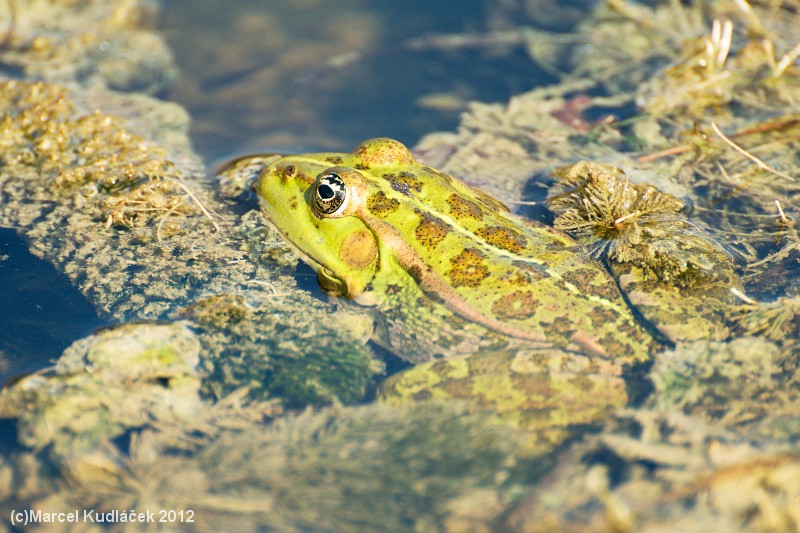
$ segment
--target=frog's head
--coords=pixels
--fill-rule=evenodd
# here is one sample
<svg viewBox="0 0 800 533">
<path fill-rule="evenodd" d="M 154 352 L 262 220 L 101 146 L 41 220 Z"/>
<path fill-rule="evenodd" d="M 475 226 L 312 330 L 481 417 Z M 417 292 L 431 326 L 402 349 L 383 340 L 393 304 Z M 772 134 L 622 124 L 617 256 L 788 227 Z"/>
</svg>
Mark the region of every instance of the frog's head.
<svg viewBox="0 0 800 533">
<path fill-rule="evenodd" d="M 316 270 L 321 288 L 331 295 L 357 298 L 373 278 L 377 269 L 380 244 L 379 239 L 358 216 L 359 209 L 364 205 L 370 169 L 377 168 L 383 169 L 413 164 L 414 160 L 407 148 L 399 142 L 389 139 L 374 139 L 361 143 L 351 154 L 329 153 L 306 154 L 284 157 L 267 166 L 261 173 L 254 187 L 263 211 L 287 240 L 298 249 L 304 261 Z"/>
</svg>

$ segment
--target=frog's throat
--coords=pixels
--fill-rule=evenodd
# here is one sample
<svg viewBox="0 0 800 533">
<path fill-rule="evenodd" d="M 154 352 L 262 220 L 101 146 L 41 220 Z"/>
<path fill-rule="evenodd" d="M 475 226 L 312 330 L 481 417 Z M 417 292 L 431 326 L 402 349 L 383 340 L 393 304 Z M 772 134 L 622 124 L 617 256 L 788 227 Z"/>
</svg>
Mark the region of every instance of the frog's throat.
<svg viewBox="0 0 800 533">
<path fill-rule="evenodd" d="M 342 282 L 345 289 L 344 294 L 338 294 L 335 296 L 344 296 L 351 299 L 363 291 L 363 284 L 357 285 L 346 280 L 340 280 L 332 274 L 333 270 L 327 266 L 317 261 L 296 244 L 271 220 L 267 219 L 272 228 L 280 234 L 284 243 L 298 255 L 301 261 L 313 269 L 318 274 L 324 270 L 332 275 L 323 274 L 333 280 L 337 280 Z M 324 287 L 320 283 L 320 287 L 327 293 Z"/>
<path fill-rule="evenodd" d="M 479 311 L 462 297 L 438 274 L 434 271 L 406 241 L 402 234 L 390 224 L 384 221 L 364 217 L 363 219 L 379 240 L 385 244 L 381 249 L 389 249 L 393 251 L 393 256 L 404 270 L 411 275 L 425 293 L 434 294 L 443 300 L 448 309 L 465 319 L 483 326 L 491 330 L 511 337 L 533 341 L 546 341 L 545 337 L 541 334 L 512 327 L 487 316 Z"/>
</svg>

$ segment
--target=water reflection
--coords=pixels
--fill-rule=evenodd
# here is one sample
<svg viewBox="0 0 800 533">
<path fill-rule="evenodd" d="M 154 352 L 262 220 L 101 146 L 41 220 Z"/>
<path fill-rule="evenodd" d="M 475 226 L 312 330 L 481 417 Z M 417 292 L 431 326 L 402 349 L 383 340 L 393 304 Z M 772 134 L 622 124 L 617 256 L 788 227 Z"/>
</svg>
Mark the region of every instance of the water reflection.
<svg viewBox="0 0 800 533">
<path fill-rule="evenodd" d="M 424 35 L 487 31 L 487 6 L 482 2 L 462 2 L 376 7 L 365 2 L 352 0 L 333 4 L 322 2 L 270 2 L 269 8 L 245 2 L 191 6 L 178 2 L 166 3 L 162 25 L 183 72 L 167 96 L 187 107 L 194 118 L 193 139 L 202 155 L 212 159 L 231 153 L 264 149 L 279 149 L 289 152 L 305 148 L 342 149 L 370 137 L 389 135 L 412 146 L 424 133 L 455 128 L 459 113 L 470 100 L 499 101 L 550 79 L 535 67 L 520 44 L 442 47 L 434 43 L 410 43 Z"/>
</svg>

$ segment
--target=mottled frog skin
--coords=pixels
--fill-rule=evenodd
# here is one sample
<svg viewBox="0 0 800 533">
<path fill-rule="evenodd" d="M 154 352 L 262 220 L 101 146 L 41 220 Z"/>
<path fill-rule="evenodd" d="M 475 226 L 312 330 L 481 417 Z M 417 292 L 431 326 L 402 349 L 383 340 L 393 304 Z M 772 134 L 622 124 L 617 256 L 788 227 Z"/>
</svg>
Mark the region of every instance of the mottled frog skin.
<svg viewBox="0 0 800 533">
<path fill-rule="evenodd" d="M 648 360 L 652 339 L 637 322 L 610 275 L 570 237 L 550 227 L 515 216 L 497 200 L 448 175 L 416 162 L 408 149 L 398 141 L 382 138 L 365 141 L 351 153 L 316 153 L 284 157 L 265 166 L 254 186 L 264 213 L 318 275 L 321 287 L 330 295 L 344 297 L 375 312 L 374 340 L 410 362 L 418 363 L 446 357 L 511 348 L 552 346 L 623 363 Z"/>
</svg>

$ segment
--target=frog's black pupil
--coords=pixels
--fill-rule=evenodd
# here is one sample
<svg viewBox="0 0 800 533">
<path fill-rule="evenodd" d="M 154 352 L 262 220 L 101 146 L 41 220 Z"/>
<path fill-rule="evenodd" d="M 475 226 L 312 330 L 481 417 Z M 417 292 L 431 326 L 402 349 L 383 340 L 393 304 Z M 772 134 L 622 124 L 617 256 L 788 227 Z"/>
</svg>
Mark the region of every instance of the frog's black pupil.
<svg viewBox="0 0 800 533">
<path fill-rule="evenodd" d="M 328 185 L 324 183 L 321 183 L 318 188 L 318 193 L 319 197 L 323 200 L 329 200 L 335 197 L 335 193 L 333 189 Z"/>
</svg>

